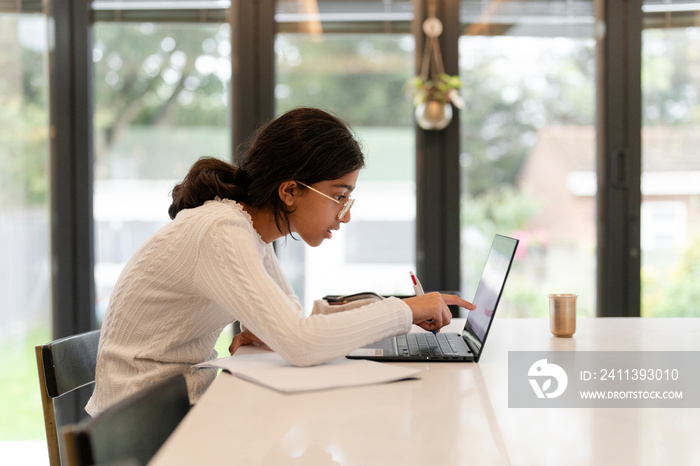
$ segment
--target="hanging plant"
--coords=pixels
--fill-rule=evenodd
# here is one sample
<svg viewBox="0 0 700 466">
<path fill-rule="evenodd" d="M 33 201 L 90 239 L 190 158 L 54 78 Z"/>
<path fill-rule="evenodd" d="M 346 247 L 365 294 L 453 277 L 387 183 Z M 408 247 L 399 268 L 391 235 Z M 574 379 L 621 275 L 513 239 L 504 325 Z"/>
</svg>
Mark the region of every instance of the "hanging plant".
<svg viewBox="0 0 700 466">
<path fill-rule="evenodd" d="M 451 76 L 443 72 L 432 79 L 426 79 L 419 76 L 413 79 L 413 101 L 416 108 L 414 113 L 417 124 L 424 130 L 442 130 L 452 121 L 452 105 L 460 109 L 464 106 L 464 101 L 459 93 L 461 82 L 459 76 Z"/>
<path fill-rule="evenodd" d="M 421 67 L 421 74 L 413 79 L 412 85 L 413 102 L 416 107 L 415 116 L 417 124 L 425 130 L 442 130 L 452 121 L 452 105 L 461 109 L 465 104 L 459 92 L 462 84 L 458 75 L 452 76 L 445 73 L 441 55 L 438 37 L 442 34 L 443 28 L 441 21 L 435 17 L 435 0 L 431 0 L 428 4 L 428 17 L 423 24 L 423 30 L 425 34 L 425 44 Z"/>
<path fill-rule="evenodd" d="M 434 79 L 428 79 L 418 76 L 413 79 L 413 102 L 416 106 L 429 101 L 435 101 L 442 104 L 451 103 L 459 109 L 463 108 L 464 102 L 459 92 L 462 85 L 460 77 L 456 75 L 452 76 L 446 73 L 442 73 L 437 75 Z"/>
</svg>

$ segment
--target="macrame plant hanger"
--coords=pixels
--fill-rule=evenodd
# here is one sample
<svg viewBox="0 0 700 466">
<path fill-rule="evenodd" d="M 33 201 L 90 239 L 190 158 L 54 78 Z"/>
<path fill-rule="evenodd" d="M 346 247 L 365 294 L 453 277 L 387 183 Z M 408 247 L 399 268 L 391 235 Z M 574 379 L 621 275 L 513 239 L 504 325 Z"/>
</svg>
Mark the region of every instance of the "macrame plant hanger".
<svg viewBox="0 0 700 466">
<path fill-rule="evenodd" d="M 425 35 L 425 43 L 422 58 L 420 79 L 423 84 L 422 91 L 425 97 L 416 107 L 415 116 L 418 125 L 425 130 L 440 130 L 446 127 L 452 120 L 452 108 L 447 94 L 438 88 L 440 77 L 446 77 L 439 42 L 439 37 L 443 31 L 443 24 L 436 16 L 436 0 L 428 0 L 427 7 L 427 18 L 424 22 L 422 28 Z"/>
<path fill-rule="evenodd" d="M 424 21 L 422 29 L 426 37 L 422 59 L 421 78 L 425 81 L 430 78 L 434 79 L 440 74 L 444 74 L 444 67 L 441 54 L 438 37 L 442 34 L 443 28 L 442 22 L 436 16 L 436 0 L 429 0 L 427 8 L 428 10 L 428 18 Z M 430 67 L 431 63 L 434 67 L 434 72 L 430 75 Z"/>
</svg>

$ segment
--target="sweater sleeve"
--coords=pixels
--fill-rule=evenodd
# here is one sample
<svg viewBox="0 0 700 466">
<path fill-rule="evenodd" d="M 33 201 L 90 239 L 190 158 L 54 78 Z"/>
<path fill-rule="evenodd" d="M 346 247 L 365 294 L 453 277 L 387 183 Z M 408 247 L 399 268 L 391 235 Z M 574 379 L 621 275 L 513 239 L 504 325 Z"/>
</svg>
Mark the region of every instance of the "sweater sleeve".
<svg viewBox="0 0 700 466">
<path fill-rule="evenodd" d="M 288 298 L 299 312 L 303 312 L 303 308 L 299 299 L 294 292 L 291 284 L 282 270 L 272 245 L 268 244 L 265 249 L 265 253 L 263 259 L 263 266 L 274 282 L 277 283 Z"/>
<path fill-rule="evenodd" d="M 338 312 L 342 312 L 351 310 L 381 301 L 381 298 L 368 298 L 350 302 L 345 304 L 330 304 L 324 299 L 315 300 L 313 305 L 312 312 L 313 315 L 322 314 L 330 314 Z"/>
<path fill-rule="evenodd" d="M 357 348 L 385 337 L 408 332 L 411 326 L 412 316 L 410 309 L 403 301 L 394 298 L 388 299 L 349 311 L 323 315 L 302 316 L 297 300 L 291 298 L 266 270 L 254 231 L 245 225 L 230 219 L 221 219 L 210 226 L 200 240 L 198 260 L 194 272 L 194 285 L 206 296 L 237 319 L 289 363 L 293 365 L 304 366 L 322 363 L 342 356 Z"/>
</svg>

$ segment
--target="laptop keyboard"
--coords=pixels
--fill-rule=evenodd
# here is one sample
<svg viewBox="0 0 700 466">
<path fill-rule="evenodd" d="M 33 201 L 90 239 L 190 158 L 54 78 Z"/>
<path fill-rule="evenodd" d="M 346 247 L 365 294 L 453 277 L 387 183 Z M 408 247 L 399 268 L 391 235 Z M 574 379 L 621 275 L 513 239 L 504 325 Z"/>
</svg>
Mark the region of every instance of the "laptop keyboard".
<svg viewBox="0 0 700 466">
<path fill-rule="evenodd" d="M 457 355 L 457 349 L 452 342 L 448 339 L 446 334 L 439 333 L 435 335 L 431 333 L 409 333 L 404 335 L 400 335 L 396 337 L 399 354 L 406 356 L 428 356 L 432 357 L 447 356 L 453 356 Z"/>
</svg>

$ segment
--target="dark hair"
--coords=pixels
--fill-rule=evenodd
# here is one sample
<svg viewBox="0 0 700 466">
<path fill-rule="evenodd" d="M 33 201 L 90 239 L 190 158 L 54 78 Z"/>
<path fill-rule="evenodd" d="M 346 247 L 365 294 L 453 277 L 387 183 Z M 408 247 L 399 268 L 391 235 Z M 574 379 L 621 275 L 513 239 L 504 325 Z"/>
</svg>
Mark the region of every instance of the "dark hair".
<svg viewBox="0 0 700 466">
<path fill-rule="evenodd" d="M 273 212 L 276 224 L 282 233 L 290 232 L 289 211 L 278 195 L 279 185 L 286 181 L 295 180 L 307 184 L 339 178 L 364 166 L 364 156 L 357 140 L 348 124 L 333 115 L 315 108 L 299 108 L 290 111 L 267 123 L 254 133 L 247 146 L 235 156 L 235 166 L 211 157 L 203 157 L 194 164 L 183 181 L 175 186 L 172 193 L 173 201 L 168 211 L 171 218 L 175 217 L 180 210 L 197 207 L 217 197 L 239 201 L 256 208 L 269 208 Z"/>
</svg>

